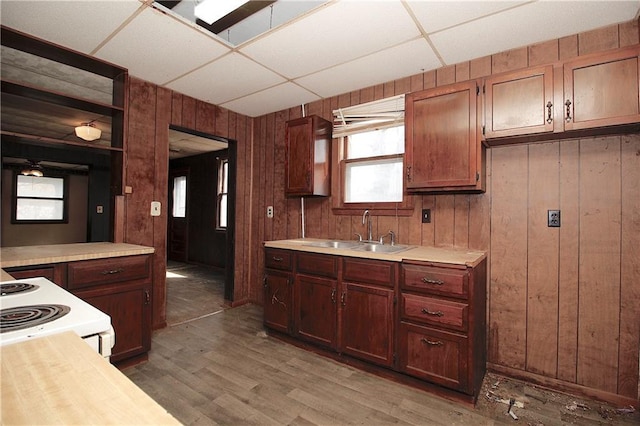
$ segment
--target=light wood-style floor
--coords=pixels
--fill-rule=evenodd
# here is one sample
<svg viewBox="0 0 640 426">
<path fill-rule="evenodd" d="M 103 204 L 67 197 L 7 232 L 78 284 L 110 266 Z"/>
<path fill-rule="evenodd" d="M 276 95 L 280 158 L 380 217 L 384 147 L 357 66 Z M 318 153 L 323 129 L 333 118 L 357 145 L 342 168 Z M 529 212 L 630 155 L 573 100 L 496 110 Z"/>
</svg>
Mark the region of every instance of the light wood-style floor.
<svg viewBox="0 0 640 426">
<path fill-rule="evenodd" d="M 254 305 L 246 305 L 203 316 L 155 332 L 148 362 L 125 370 L 125 374 L 180 421 L 188 425 L 338 425 L 351 424 L 374 425 L 486 425 L 516 423 L 506 413 L 506 405 L 490 401 L 484 396 L 489 389 L 496 395 L 524 402 L 525 408 L 514 410 L 520 419 L 517 423 L 535 425 L 595 424 L 622 425 L 639 424 L 639 414 L 623 414 L 595 402 L 541 390 L 519 382 L 489 374 L 485 379 L 485 388 L 475 408 L 452 403 L 418 390 L 383 379 L 303 350 L 268 336 L 262 325 L 262 308 Z"/>
</svg>

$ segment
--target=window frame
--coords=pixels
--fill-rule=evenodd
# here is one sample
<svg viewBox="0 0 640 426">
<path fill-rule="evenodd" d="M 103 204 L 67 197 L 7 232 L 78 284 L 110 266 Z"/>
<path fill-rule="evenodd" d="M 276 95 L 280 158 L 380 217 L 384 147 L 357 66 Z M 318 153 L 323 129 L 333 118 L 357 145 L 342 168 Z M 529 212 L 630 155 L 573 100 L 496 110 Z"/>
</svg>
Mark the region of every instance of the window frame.
<svg viewBox="0 0 640 426">
<path fill-rule="evenodd" d="M 338 166 L 333 168 L 334 172 L 332 178 L 332 212 L 337 215 L 350 215 L 359 214 L 365 210 L 369 210 L 371 214 L 381 216 L 412 216 L 414 213 L 414 197 L 407 192 L 404 175 L 402 179 L 403 184 L 402 197 L 402 201 L 398 202 L 369 202 L 347 203 L 344 201 L 345 197 L 346 183 L 346 167 L 347 163 L 354 162 L 369 161 L 379 159 L 394 157 L 402 157 L 403 169 L 404 171 L 404 158 L 405 154 L 399 154 L 385 155 L 352 159 L 347 159 L 348 141 L 348 135 L 333 139 L 334 145 L 338 148 L 332 150 L 332 163 Z M 371 131 L 369 129 L 362 132 Z"/>
<path fill-rule="evenodd" d="M 216 196 L 216 230 L 219 231 L 225 232 L 229 226 L 228 221 L 228 212 L 229 190 L 229 161 L 228 157 L 217 157 L 217 170 L 218 174 Z M 221 201 L 223 197 L 226 197 L 227 203 L 227 207 L 226 211 L 227 217 L 227 222 L 226 226 L 221 226 Z M 226 163 L 226 177 L 227 183 L 226 188 L 226 192 L 224 192 L 224 166 Z"/>
<path fill-rule="evenodd" d="M 17 219 L 17 209 L 18 199 L 33 199 L 56 200 L 60 200 L 59 198 L 45 197 L 19 197 L 17 193 L 18 178 L 21 174 L 19 171 L 14 171 L 12 180 L 11 217 L 11 224 L 23 224 L 27 225 L 34 224 L 65 224 L 69 223 L 69 178 L 68 174 L 52 172 L 47 172 L 47 178 L 62 179 L 63 183 L 63 195 L 61 199 L 63 202 L 63 219 L 47 219 L 43 220 L 33 219 Z"/>
</svg>

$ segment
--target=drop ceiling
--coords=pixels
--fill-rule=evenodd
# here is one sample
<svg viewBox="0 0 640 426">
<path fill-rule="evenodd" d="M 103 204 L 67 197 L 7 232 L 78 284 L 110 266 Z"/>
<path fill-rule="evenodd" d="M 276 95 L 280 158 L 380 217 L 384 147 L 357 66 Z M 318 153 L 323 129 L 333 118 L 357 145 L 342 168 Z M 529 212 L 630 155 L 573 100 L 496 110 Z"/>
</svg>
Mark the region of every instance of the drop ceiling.
<svg viewBox="0 0 640 426">
<path fill-rule="evenodd" d="M 268 31 L 235 45 L 199 27 L 185 18 L 153 4 L 151 0 L 125 0 L 43 1 L 1 0 L 1 24 L 128 68 L 130 75 L 251 117 L 258 116 L 362 88 L 498 52 L 586 31 L 638 18 L 640 1 L 447 1 L 355 0 L 318 2 L 308 11 L 286 23 L 277 23 Z"/>
</svg>

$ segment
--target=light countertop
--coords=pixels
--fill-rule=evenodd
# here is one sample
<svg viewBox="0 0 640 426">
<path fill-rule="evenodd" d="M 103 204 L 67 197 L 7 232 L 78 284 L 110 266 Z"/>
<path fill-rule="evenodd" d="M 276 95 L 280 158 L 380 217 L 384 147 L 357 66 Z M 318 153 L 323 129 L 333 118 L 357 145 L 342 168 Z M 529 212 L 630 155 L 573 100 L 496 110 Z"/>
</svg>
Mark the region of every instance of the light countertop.
<svg viewBox="0 0 640 426">
<path fill-rule="evenodd" d="M 85 424 L 116 425 L 132 424 L 179 425 L 178 421 L 116 368 L 94 351 L 73 332 L 67 332 L 0 347 L 2 380 L 0 388 L 2 406 L 0 424 L 58 424 L 62 425 Z"/>
<path fill-rule="evenodd" d="M 37 265 L 114 257 L 137 255 L 154 253 L 155 249 L 152 247 L 123 243 L 98 242 L 94 243 L 84 243 L 7 247 L 0 248 L 0 268 Z"/>
<path fill-rule="evenodd" d="M 346 248 L 335 248 L 315 247 L 311 245 L 316 242 L 327 241 L 327 240 L 311 238 L 297 239 L 267 241 L 263 243 L 265 247 L 309 252 L 354 257 L 393 261 L 400 262 L 404 260 L 411 260 L 459 265 L 465 265 L 471 267 L 478 265 L 486 256 L 485 252 L 476 250 L 456 248 L 431 247 L 427 246 L 412 246 L 408 249 L 397 253 L 378 253 L 362 251 L 358 251 Z"/>
</svg>

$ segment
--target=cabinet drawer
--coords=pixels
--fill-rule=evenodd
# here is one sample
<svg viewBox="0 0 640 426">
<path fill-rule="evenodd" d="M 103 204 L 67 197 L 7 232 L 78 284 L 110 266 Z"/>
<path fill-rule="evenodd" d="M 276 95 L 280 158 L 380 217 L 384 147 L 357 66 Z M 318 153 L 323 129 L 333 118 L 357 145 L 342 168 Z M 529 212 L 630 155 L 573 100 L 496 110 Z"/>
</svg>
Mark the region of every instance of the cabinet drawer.
<svg viewBox="0 0 640 426">
<path fill-rule="evenodd" d="M 292 253 L 288 251 L 284 250 L 265 248 L 265 267 L 268 268 L 284 270 L 290 271 L 292 268 Z"/>
<path fill-rule="evenodd" d="M 78 289 L 100 285 L 128 281 L 149 279 L 150 275 L 151 256 L 132 256 L 128 257 L 121 257 L 74 262 L 68 264 L 68 288 L 71 290 Z"/>
<path fill-rule="evenodd" d="M 466 299 L 468 296 L 468 291 L 469 273 L 465 270 L 450 269 L 446 268 L 408 264 L 402 264 L 402 280 L 401 285 L 403 289 L 432 294 Z"/>
<path fill-rule="evenodd" d="M 394 262 L 376 261 L 354 258 L 343 258 L 343 279 L 346 281 L 374 284 L 394 288 Z"/>
<path fill-rule="evenodd" d="M 428 297 L 409 294 L 403 294 L 401 299 L 402 303 L 401 314 L 403 319 L 449 328 L 460 331 L 466 331 L 468 328 L 468 311 L 469 307 L 467 304 L 454 302 Z"/>
<path fill-rule="evenodd" d="M 297 255 L 297 272 L 307 274 L 332 278 L 336 278 L 338 271 L 338 257 L 330 255 L 325 255 L 299 252 Z"/>
<path fill-rule="evenodd" d="M 468 341 L 466 337 L 460 335 L 402 322 L 399 329 L 400 355 L 400 369 L 407 374 L 439 384 L 446 387 L 468 393 L 470 392 L 468 385 Z"/>
</svg>

